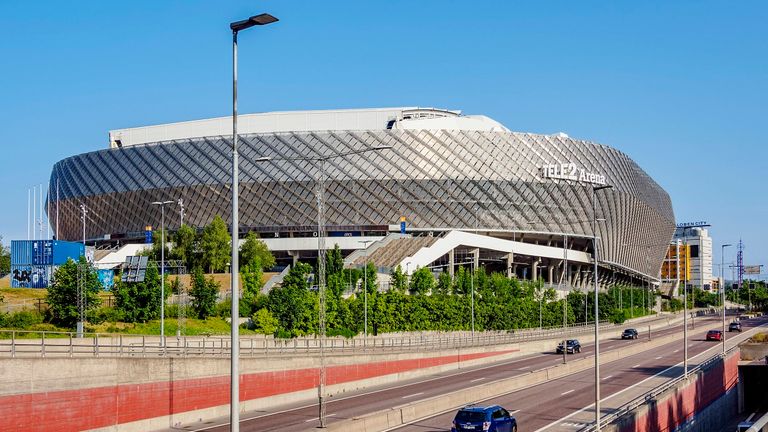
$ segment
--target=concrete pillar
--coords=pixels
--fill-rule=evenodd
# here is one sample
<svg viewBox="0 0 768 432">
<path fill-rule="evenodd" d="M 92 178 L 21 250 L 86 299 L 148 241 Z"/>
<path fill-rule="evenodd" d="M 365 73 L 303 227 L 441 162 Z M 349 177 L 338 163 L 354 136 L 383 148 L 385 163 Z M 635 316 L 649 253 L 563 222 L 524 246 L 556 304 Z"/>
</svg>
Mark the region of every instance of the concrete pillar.
<svg viewBox="0 0 768 432">
<path fill-rule="evenodd" d="M 549 284 L 553 284 L 553 278 L 555 266 L 553 264 L 552 266 L 552 261 L 550 259 L 550 264 L 548 268 L 548 276 L 547 281 Z"/>
<path fill-rule="evenodd" d="M 473 257 L 473 269 L 477 270 L 478 268 L 479 270 L 479 264 L 480 250 L 481 249 L 477 248 L 471 251 L 471 253 Z"/>
<path fill-rule="evenodd" d="M 514 273 L 514 267 L 513 261 L 514 263 L 513 256 L 514 254 L 511 252 L 506 255 L 506 256 L 507 278 L 511 278 Z"/>
<path fill-rule="evenodd" d="M 454 274 L 455 258 L 454 249 L 451 249 L 448 253 L 448 258 L 449 262 L 448 265 L 448 271 L 451 278 L 452 279 L 454 278 Z"/>
<path fill-rule="evenodd" d="M 540 259 L 537 259 L 533 261 L 531 266 L 532 268 L 531 276 L 531 280 L 534 281 L 538 280 L 538 267 L 540 263 Z"/>
<path fill-rule="evenodd" d="M 292 257 L 292 261 L 294 267 L 299 261 L 300 252 L 298 251 L 288 251 L 289 257 L 290 255 Z"/>
</svg>

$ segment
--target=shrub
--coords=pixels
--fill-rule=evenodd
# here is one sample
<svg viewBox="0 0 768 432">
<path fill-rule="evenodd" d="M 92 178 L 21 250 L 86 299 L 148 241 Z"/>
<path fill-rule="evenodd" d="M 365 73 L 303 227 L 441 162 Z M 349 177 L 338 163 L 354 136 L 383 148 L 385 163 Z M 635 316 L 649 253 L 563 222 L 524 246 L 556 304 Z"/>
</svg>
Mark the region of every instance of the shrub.
<svg viewBox="0 0 768 432">
<path fill-rule="evenodd" d="M 279 328 L 274 332 L 274 337 L 277 339 L 290 339 L 294 337 L 294 336 L 291 331 L 286 330 L 281 328 Z"/>
<path fill-rule="evenodd" d="M 101 307 L 91 311 L 87 315 L 87 319 L 89 323 L 94 324 L 100 324 L 106 322 L 117 322 L 122 320 L 123 316 L 122 312 L 116 308 L 110 307 Z"/>
<path fill-rule="evenodd" d="M 42 315 L 35 311 L 24 310 L 12 313 L 6 315 L 5 324 L 6 327 L 18 329 L 26 329 L 36 324 L 42 323 L 43 319 Z"/>
<path fill-rule="evenodd" d="M 353 338 L 357 333 L 347 328 L 343 327 L 344 328 L 336 328 L 328 330 L 327 335 L 327 336 L 331 337 L 338 336 L 342 336 L 346 338 Z"/>
<path fill-rule="evenodd" d="M 621 324 L 625 322 L 627 318 L 627 314 L 625 310 L 621 309 L 614 309 L 613 313 L 611 316 L 610 321 L 615 324 Z"/>
</svg>

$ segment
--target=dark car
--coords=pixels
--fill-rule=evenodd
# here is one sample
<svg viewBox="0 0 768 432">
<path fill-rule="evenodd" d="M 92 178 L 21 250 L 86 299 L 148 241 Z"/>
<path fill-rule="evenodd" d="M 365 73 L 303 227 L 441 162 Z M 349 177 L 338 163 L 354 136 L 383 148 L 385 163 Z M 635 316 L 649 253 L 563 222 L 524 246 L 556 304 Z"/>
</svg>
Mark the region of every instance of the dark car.
<svg viewBox="0 0 768 432">
<path fill-rule="evenodd" d="M 575 339 L 570 339 L 566 341 L 566 352 L 570 354 L 577 353 L 581 353 L 581 346 L 579 341 Z M 562 342 L 558 344 L 556 352 L 560 355 L 562 353 L 564 348 Z"/>
<path fill-rule="evenodd" d="M 707 332 L 706 339 L 708 341 L 722 341 L 723 334 L 721 330 L 710 330 Z"/>
<path fill-rule="evenodd" d="M 742 330 L 742 326 L 740 322 L 731 322 L 729 325 L 729 332 L 736 331 L 741 332 Z"/>
<path fill-rule="evenodd" d="M 637 339 L 638 337 L 638 331 L 633 328 L 629 328 L 624 330 L 621 336 L 621 339 Z"/>
<path fill-rule="evenodd" d="M 506 410 L 500 406 L 496 405 L 486 407 L 474 406 L 464 407 L 458 411 L 453 421 L 451 432 L 464 432 L 468 431 L 487 432 L 517 432 L 517 426 L 516 419 Z"/>
</svg>

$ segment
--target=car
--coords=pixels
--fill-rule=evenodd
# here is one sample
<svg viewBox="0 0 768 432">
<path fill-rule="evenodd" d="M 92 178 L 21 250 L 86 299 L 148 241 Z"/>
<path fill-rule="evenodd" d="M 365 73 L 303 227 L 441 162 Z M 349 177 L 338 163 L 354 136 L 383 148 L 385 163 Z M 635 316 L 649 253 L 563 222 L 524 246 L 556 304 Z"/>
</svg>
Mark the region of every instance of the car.
<svg viewBox="0 0 768 432">
<path fill-rule="evenodd" d="M 464 432 L 469 431 L 476 432 L 517 432 L 517 423 L 515 418 L 505 409 L 498 405 L 492 405 L 487 407 L 475 406 L 468 406 L 460 409 L 454 418 L 451 432 Z"/>
<path fill-rule="evenodd" d="M 570 354 L 577 353 L 581 353 L 581 346 L 579 341 L 575 339 L 568 339 L 566 342 L 566 352 Z M 558 344 L 556 351 L 560 355 L 563 351 L 563 344 L 562 342 Z"/>
<path fill-rule="evenodd" d="M 736 331 L 740 332 L 742 331 L 742 327 L 740 322 L 732 322 L 729 324 L 729 328 L 728 330 L 729 332 Z"/>
<path fill-rule="evenodd" d="M 629 328 L 624 330 L 621 336 L 621 339 L 637 339 L 638 337 L 638 331 L 633 328 Z"/>
<path fill-rule="evenodd" d="M 721 330 L 709 330 L 706 335 L 706 340 L 709 341 L 722 341 L 723 334 Z"/>
</svg>

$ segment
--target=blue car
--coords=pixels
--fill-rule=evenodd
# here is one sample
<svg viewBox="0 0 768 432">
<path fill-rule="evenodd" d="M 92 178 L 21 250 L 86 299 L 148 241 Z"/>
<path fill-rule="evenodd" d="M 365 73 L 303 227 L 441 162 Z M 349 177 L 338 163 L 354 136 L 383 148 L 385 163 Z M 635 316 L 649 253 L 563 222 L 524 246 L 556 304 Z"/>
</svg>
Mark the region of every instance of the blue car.
<svg viewBox="0 0 768 432">
<path fill-rule="evenodd" d="M 453 421 L 451 432 L 464 432 L 468 431 L 487 432 L 517 432 L 517 426 L 516 419 L 506 410 L 500 406 L 496 405 L 486 407 L 472 406 L 464 407 L 458 411 Z"/>
</svg>

